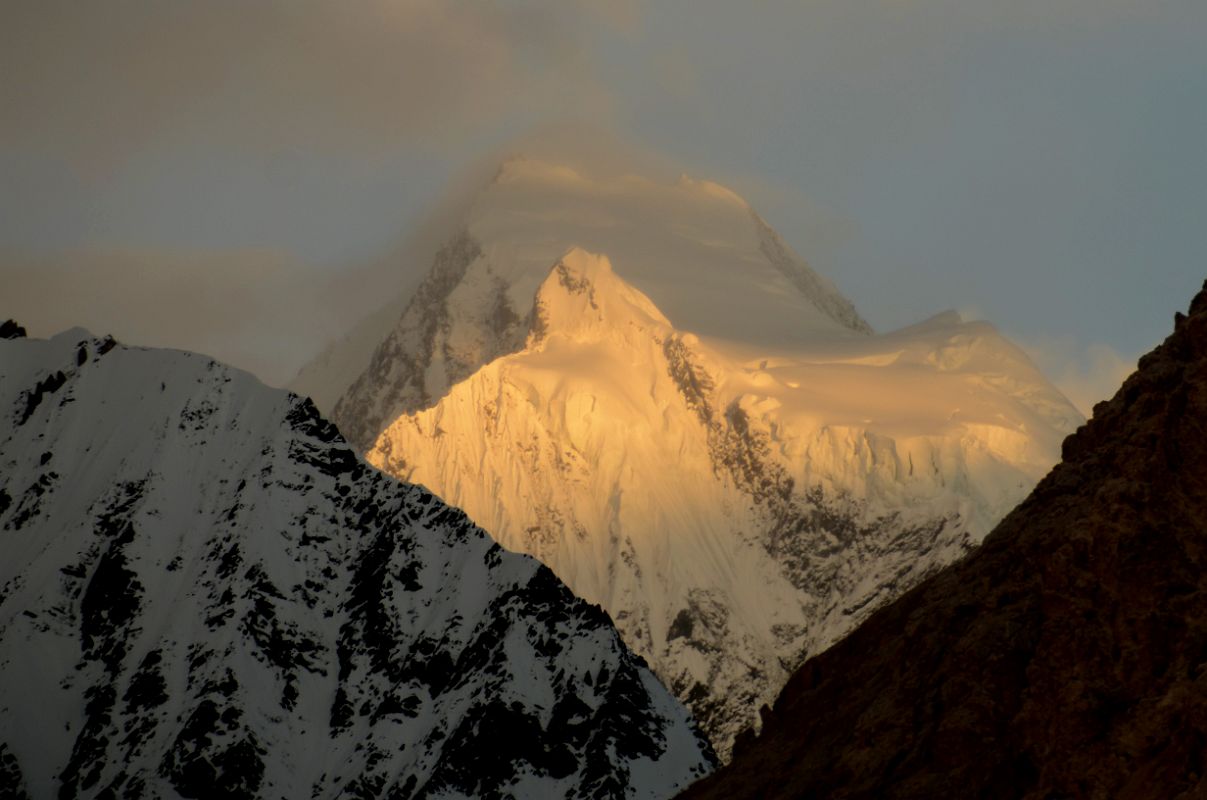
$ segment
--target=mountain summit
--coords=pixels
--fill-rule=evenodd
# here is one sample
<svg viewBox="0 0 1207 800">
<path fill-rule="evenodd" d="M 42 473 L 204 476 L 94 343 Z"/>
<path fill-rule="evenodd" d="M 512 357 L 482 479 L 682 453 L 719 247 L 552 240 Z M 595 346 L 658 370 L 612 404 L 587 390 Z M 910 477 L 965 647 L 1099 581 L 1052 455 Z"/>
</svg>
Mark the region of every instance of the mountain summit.
<svg viewBox="0 0 1207 800">
<path fill-rule="evenodd" d="M 1063 460 L 989 536 L 979 550 L 872 616 L 847 638 L 799 669 L 765 717 L 763 732 L 727 768 L 693 787 L 685 798 L 929 798 L 951 795 L 1011 798 L 1195 798 L 1207 796 L 1203 758 L 1207 732 L 1207 284 L 1165 342 L 1145 357 L 1112 400 L 1096 405 L 1092 420 L 1064 442 Z"/>
<path fill-rule="evenodd" d="M 573 247 L 607 255 L 614 264 L 625 264 L 624 277 L 654 302 L 679 329 L 764 346 L 788 345 L 818 338 L 870 334 L 871 328 L 831 283 L 811 269 L 738 195 L 716 183 L 683 177 L 667 183 L 631 173 L 595 177 L 570 167 L 538 158 L 514 157 L 505 161 L 455 224 L 460 229 L 437 254 L 426 279 L 400 312 L 376 314 L 305 369 L 290 388 L 310 396 L 328 413 L 340 399 L 336 419 L 354 444 L 367 450 L 383 426 L 399 414 L 429 407 L 452 385 L 497 356 L 521 348 L 528 330 L 524 317 L 551 265 Z"/>
<path fill-rule="evenodd" d="M 538 556 L 581 596 L 607 609 L 628 643 L 693 711 L 723 755 L 804 657 L 825 648 L 877 607 L 974 546 L 1056 460 L 1061 440 L 1082 418 L 1018 350 L 989 326 L 947 315 L 903 331 L 875 335 L 834 287 L 803 264 L 740 198 L 712 183 L 684 180 L 665 185 L 629 175 L 601 181 L 538 162 L 508 162 L 471 208 L 466 225 L 440 251 L 427 278 L 334 407 L 337 419 L 376 467 L 427 487 L 462 508 L 507 547 Z"/>
</svg>

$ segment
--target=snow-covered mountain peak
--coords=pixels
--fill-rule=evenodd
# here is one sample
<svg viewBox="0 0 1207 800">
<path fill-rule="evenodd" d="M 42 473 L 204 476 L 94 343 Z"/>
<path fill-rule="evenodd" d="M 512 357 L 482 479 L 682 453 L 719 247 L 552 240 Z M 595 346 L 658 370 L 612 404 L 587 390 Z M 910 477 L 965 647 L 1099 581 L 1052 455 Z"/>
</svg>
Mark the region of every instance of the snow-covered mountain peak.
<svg viewBox="0 0 1207 800">
<path fill-rule="evenodd" d="M 817 341 L 860 338 L 872 330 L 831 282 L 814 272 L 738 195 L 708 180 L 638 175 L 625 171 L 591 172 L 553 160 L 518 156 L 503 162 L 494 178 L 466 205 L 460 228 L 435 255 L 430 270 L 397 319 L 374 315 L 303 370 L 291 388 L 315 398 L 359 447 L 367 450 L 388 423 L 400 414 L 429 407 L 453 385 L 500 356 L 524 347 L 533 321 L 529 312 L 553 265 L 575 249 L 606 257 L 620 279 L 644 296 L 678 330 L 762 348 L 789 347 Z M 331 390 L 334 385 L 348 387 L 341 397 Z"/>
<path fill-rule="evenodd" d="M 47 340 L 13 338 L 7 326 L 0 342 L 0 733 L 0 797 L 173 798 L 566 797 L 658 800 L 708 769 L 712 757 L 685 711 L 621 642 L 606 614 L 574 597 L 550 571 L 531 558 L 502 550 L 486 533 L 421 487 L 403 484 L 366 467 L 308 401 L 193 353 L 126 347 L 73 330 Z"/>
<path fill-rule="evenodd" d="M 396 416 L 366 450 L 370 464 L 431 488 L 481 521 L 505 546 L 537 555 L 587 599 L 608 608 L 626 639 L 702 720 L 722 754 L 800 656 L 827 646 L 878 603 L 966 551 L 1054 461 L 1063 435 L 1081 419 L 1022 354 L 990 326 L 944 315 L 910 329 L 881 335 L 829 338 L 773 351 L 680 330 L 606 258 L 576 247 L 555 262 L 535 296 L 528 339 L 450 386 L 433 406 Z"/>
<path fill-rule="evenodd" d="M 603 336 L 627 336 L 639 331 L 647 337 L 670 328 L 670 323 L 649 298 L 623 280 L 614 272 L 610 261 L 606 256 L 589 253 L 579 248 L 573 248 L 558 260 L 536 294 L 532 314 L 532 341 L 539 342 L 551 336 L 562 336 L 578 340 L 597 339 Z"/>
<path fill-rule="evenodd" d="M 436 257 L 428 277 L 335 409 L 336 420 L 372 463 L 393 475 L 422 483 L 467 511 L 507 546 L 539 556 L 580 595 L 607 608 L 629 643 L 694 711 L 723 754 L 801 656 L 825 647 L 880 603 L 970 549 L 1058 458 L 1060 440 L 1081 418 L 1020 352 L 989 325 L 946 313 L 906 330 L 877 335 L 829 280 L 814 272 L 751 207 L 723 186 L 696 179 L 607 174 L 531 158 L 510 160 L 469 207 L 463 228 Z"/>
<path fill-rule="evenodd" d="M 621 278 L 647 297 L 677 329 L 763 348 L 798 345 L 822 339 L 858 338 L 872 330 L 832 282 L 814 272 L 734 191 L 709 180 L 625 169 L 586 168 L 557 159 L 524 155 L 505 159 L 490 180 L 463 203 L 456 233 L 446 240 L 429 265 L 400 265 L 400 269 L 428 270 L 419 289 L 367 318 L 303 369 L 289 388 L 312 397 L 322 410 L 332 414 L 352 441 L 365 449 L 396 414 L 429 406 L 451 386 L 492 359 L 523 347 L 528 333 L 527 313 L 552 264 L 574 248 L 606 256 Z"/>
</svg>

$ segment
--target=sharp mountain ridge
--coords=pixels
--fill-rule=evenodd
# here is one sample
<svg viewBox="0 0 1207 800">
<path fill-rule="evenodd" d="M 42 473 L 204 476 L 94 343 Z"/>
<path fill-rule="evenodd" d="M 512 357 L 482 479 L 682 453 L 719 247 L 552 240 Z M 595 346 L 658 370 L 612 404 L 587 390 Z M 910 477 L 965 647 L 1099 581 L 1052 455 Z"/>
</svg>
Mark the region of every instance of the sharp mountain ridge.
<svg viewBox="0 0 1207 800">
<path fill-rule="evenodd" d="M 310 402 L 195 354 L 124 346 L 74 329 L 47 341 L 23 338 L 17 326 L 5 326 L 0 344 L 0 583 L 0 796 L 18 798 L 250 798 L 663 797 L 710 769 L 715 757 L 687 713 L 622 642 L 605 612 L 576 598 L 546 567 L 529 557 L 505 551 L 465 516 L 420 487 L 397 482 L 364 464 Z"/>
</svg>

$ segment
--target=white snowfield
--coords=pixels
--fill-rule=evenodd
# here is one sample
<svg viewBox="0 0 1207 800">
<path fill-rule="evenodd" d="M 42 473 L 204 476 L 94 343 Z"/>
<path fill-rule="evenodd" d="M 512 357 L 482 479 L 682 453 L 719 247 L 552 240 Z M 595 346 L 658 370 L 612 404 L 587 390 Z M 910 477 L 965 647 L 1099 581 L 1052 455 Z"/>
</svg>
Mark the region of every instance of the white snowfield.
<svg viewBox="0 0 1207 800">
<path fill-rule="evenodd" d="M 687 712 L 625 646 L 604 613 L 574 597 L 545 567 L 528 557 L 504 551 L 462 514 L 420 488 L 399 483 L 364 465 L 309 402 L 196 354 L 125 347 L 74 329 L 49 340 L 0 339 L 0 795 L 16 797 L 230 798 L 493 797 L 664 798 L 708 770 L 713 757 Z"/>
<path fill-rule="evenodd" d="M 1083 419 L 1018 350 L 984 322 L 965 323 L 953 312 L 894 333 L 876 335 L 829 282 L 816 275 L 741 199 L 716 184 L 685 179 L 665 186 L 633 176 L 597 180 L 538 161 L 510 161 L 472 207 L 465 229 L 441 251 L 428 278 L 371 355 L 348 341 L 326 354 L 366 367 L 334 407 L 339 427 L 384 471 L 425 486 L 466 512 L 507 547 L 536 555 L 580 596 L 607 609 L 627 642 L 696 714 L 723 757 L 804 657 L 830 645 L 874 609 L 973 547 L 1058 459 L 1060 443 Z"/>
</svg>

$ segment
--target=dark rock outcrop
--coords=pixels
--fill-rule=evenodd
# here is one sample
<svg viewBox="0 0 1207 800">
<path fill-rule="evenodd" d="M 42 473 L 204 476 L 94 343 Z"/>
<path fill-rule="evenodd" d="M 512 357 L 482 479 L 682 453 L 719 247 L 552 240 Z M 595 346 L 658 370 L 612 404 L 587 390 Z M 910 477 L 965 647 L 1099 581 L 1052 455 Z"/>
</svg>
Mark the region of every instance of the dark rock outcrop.
<svg viewBox="0 0 1207 800">
<path fill-rule="evenodd" d="M 26 329 L 11 319 L 9 319 L 0 324 L 0 339 L 11 339 L 24 338 L 27 334 Z"/>
<path fill-rule="evenodd" d="M 794 675 L 765 719 L 762 735 L 743 747 L 731 765 L 690 788 L 685 798 L 786 797 L 1184 798 L 1207 795 L 1207 285 L 1164 343 L 1146 357 L 1113 399 L 1095 406 L 1093 419 L 1064 443 L 1063 460 L 970 557 L 926 581 L 876 614 L 842 642 L 809 661 Z"/>
</svg>

